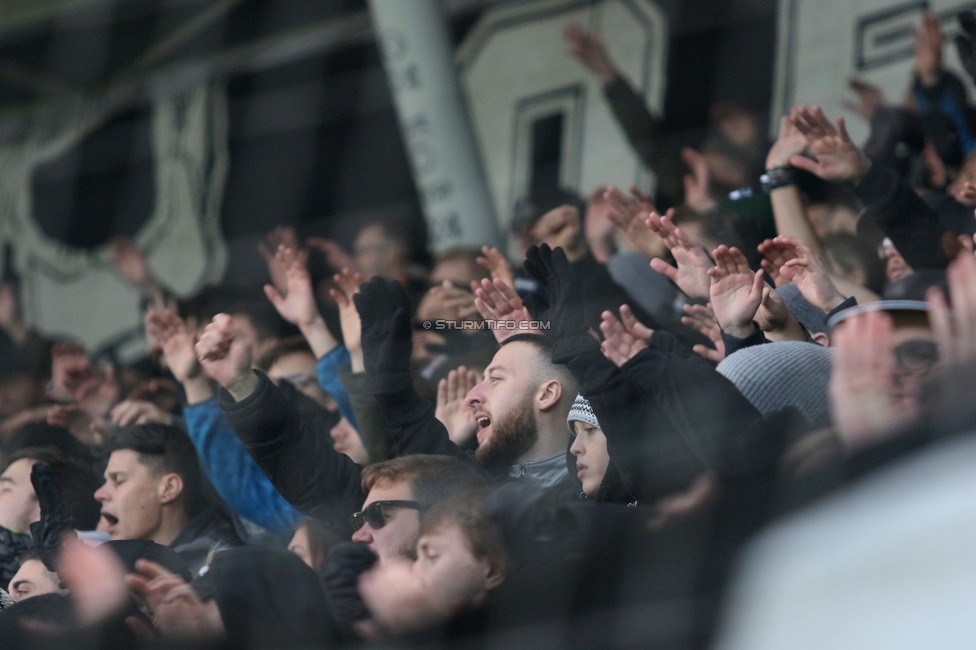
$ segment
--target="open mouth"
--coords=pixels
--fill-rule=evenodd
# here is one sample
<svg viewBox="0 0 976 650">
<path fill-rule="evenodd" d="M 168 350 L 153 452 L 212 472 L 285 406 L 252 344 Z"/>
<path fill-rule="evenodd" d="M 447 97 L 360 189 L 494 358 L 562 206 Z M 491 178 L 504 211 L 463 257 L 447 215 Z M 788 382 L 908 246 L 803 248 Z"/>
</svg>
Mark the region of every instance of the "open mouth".
<svg viewBox="0 0 976 650">
<path fill-rule="evenodd" d="M 115 527 L 118 523 L 118 518 L 108 513 L 102 512 L 101 516 L 107 523 L 110 530 Z"/>
<path fill-rule="evenodd" d="M 486 428 L 491 425 L 491 420 L 489 416 L 483 413 L 477 413 L 475 417 L 477 425 L 481 430 Z"/>
</svg>

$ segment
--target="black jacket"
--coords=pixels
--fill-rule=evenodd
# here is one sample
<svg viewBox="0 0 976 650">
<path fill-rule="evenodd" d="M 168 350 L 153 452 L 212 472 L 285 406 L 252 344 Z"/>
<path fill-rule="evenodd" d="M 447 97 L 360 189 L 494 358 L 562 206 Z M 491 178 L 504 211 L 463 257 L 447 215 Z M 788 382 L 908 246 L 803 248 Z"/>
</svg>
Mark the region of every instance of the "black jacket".
<svg viewBox="0 0 976 650">
<path fill-rule="evenodd" d="M 727 463 L 728 451 L 762 416 L 728 380 L 718 374 L 709 363 L 683 346 L 666 332 L 655 332 L 648 347 L 619 368 L 604 356 L 595 341 L 566 364 L 580 383 L 580 392 L 590 403 L 607 439 L 609 454 L 620 473 L 627 492 L 642 503 L 654 503 L 660 498 L 684 490 L 704 471 L 722 473 Z"/>
<path fill-rule="evenodd" d="M 238 547 L 246 544 L 248 537 L 239 519 L 221 502 L 211 505 L 193 517 L 169 546 L 174 551 L 186 562 L 192 576 L 206 563 L 211 551 L 231 547 Z"/>
<path fill-rule="evenodd" d="M 283 392 L 263 373 L 255 371 L 260 380 L 257 390 L 238 403 L 223 388 L 217 396 L 228 421 L 249 452 L 282 496 L 292 505 L 306 514 L 318 519 L 339 536 L 347 537 L 352 533 L 349 516 L 360 509 L 365 498 L 361 488 L 360 467 L 347 456 L 334 451 L 328 429 L 320 429 L 307 422 Z"/>
<path fill-rule="evenodd" d="M 908 265 L 915 270 L 926 269 L 945 269 L 948 265 L 949 259 L 942 246 L 943 235 L 948 231 L 937 213 L 924 202 L 910 187 L 882 165 L 875 163 L 854 190 L 854 195 L 863 205 L 873 220 L 891 240 Z"/>
<path fill-rule="evenodd" d="M 19 569 L 21 557 L 33 546 L 33 541 L 29 533 L 27 534 L 16 533 L 4 527 L 0 527 L 0 588 L 7 589 L 9 582 Z"/>
</svg>

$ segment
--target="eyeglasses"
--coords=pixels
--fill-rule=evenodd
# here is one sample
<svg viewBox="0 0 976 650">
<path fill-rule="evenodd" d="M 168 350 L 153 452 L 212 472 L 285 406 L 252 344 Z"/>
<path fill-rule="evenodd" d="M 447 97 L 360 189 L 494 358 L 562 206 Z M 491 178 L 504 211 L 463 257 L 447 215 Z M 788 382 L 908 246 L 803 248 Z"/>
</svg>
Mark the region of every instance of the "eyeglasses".
<svg viewBox="0 0 976 650">
<path fill-rule="evenodd" d="M 393 508 L 405 508 L 414 509 L 419 511 L 423 508 L 419 502 L 406 500 L 387 500 L 373 502 L 362 511 L 353 514 L 351 518 L 354 531 L 360 529 L 363 525 L 368 523 L 373 529 L 380 529 L 387 523 L 388 509 Z"/>
<path fill-rule="evenodd" d="M 897 366 L 906 373 L 921 376 L 930 371 L 938 361 L 938 350 L 935 342 L 922 340 L 909 340 L 895 347 L 893 351 Z"/>
</svg>

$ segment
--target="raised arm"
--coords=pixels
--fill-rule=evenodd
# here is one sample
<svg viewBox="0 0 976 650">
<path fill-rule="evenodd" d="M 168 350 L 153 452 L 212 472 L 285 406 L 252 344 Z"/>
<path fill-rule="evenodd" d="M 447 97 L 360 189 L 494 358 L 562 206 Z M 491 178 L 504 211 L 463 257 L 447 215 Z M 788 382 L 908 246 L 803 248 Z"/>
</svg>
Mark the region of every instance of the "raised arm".
<svg viewBox="0 0 976 650">
<path fill-rule="evenodd" d="M 880 165 L 875 165 L 851 139 L 847 131 L 842 117 L 838 117 L 836 124 L 830 122 L 819 107 L 808 108 L 800 105 L 791 111 L 791 121 L 807 140 L 809 150 L 816 160 L 796 155 L 789 160 L 793 166 L 810 172 L 827 181 L 854 184 L 854 194 L 864 205 L 868 213 L 891 240 L 910 266 L 915 269 L 941 269 L 947 266 L 949 259 L 941 245 L 942 237 L 945 231 L 937 214 L 906 184 Z"/>
<path fill-rule="evenodd" d="M 250 344 L 244 332 L 234 330 L 229 316 L 219 313 L 205 330 L 195 348 L 203 370 L 223 387 L 219 396 L 221 407 L 228 421 L 248 451 L 284 498 L 296 508 L 323 521 L 337 534 L 344 535 L 350 533 L 348 517 L 360 507 L 364 498 L 360 483 L 360 469 L 349 457 L 333 450 L 327 431 L 316 431 L 306 424 L 293 405 L 265 375 L 251 369 Z"/>
<path fill-rule="evenodd" d="M 220 497 L 240 515 L 284 538 L 289 537 L 292 527 L 301 516 L 277 491 L 238 438 L 222 413 L 207 379 L 200 367 L 194 349 L 194 338 L 178 315 L 170 311 L 160 313 L 151 310 L 147 315 L 147 330 L 155 337 L 162 349 L 168 366 L 176 379 L 184 386 L 188 402 L 184 410 L 188 434 L 196 449 L 202 465 Z"/>
<path fill-rule="evenodd" d="M 275 264 L 285 270 L 285 295 L 273 285 L 265 285 L 264 290 L 266 295 L 280 315 L 288 322 L 298 327 L 308 342 L 316 358 L 320 359 L 339 345 L 329 330 L 316 305 L 310 276 L 307 270 L 305 262 L 306 255 L 283 244 L 278 247 L 274 258 Z"/>
<path fill-rule="evenodd" d="M 412 347 L 409 300 L 403 288 L 395 282 L 377 276 L 362 285 L 359 292 L 353 298 L 362 323 L 362 345 L 366 379 L 365 386 L 368 393 L 373 395 L 383 412 L 394 456 L 415 453 L 465 456 L 450 439 L 447 429 L 436 417 L 430 403 L 419 396 L 414 389 L 410 369 L 410 358 Z"/>
</svg>

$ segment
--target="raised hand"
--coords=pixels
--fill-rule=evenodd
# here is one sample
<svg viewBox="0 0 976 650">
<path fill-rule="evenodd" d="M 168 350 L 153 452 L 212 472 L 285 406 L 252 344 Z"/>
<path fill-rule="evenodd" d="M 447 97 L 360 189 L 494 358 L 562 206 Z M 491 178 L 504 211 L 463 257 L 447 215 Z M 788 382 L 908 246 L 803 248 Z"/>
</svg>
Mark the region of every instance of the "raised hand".
<svg viewBox="0 0 976 650">
<path fill-rule="evenodd" d="M 878 109 L 886 103 L 884 95 L 879 88 L 864 81 L 852 78 L 848 83 L 849 87 L 857 94 L 860 103 L 856 103 L 846 100 L 844 102 L 844 107 L 858 114 L 866 120 L 870 121 Z"/>
<path fill-rule="evenodd" d="M 114 237 L 108 242 L 112 252 L 114 265 L 120 276 L 133 285 L 141 289 L 145 288 L 154 282 L 148 266 L 148 262 L 144 254 L 130 238 L 124 237 Z"/>
<path fill-rule="evenodd" d="M 346 268 L 355 269 L 356 267 L 354 258 L 348 253 L 336 242 L 320 237 L 308 237 L 305 242 L 307 246 L 320 250 L 326 257 L 327 262 L 332 269 L 342 269 Z"/>
<path fill-rule="evenodd" d="M 226 314 L 217 314 L 207 326 L 194 348 L 203 370 L 229 392 L 238 402 L 257 388 L 258 380 L 252 369 L 252 343 L 243 330 L 234 327 L 231 317 Z"/>
<path fill-rule="evenodd" d="M 947 273 L 948 286 L 952 309 L 948 309 L 945 297 L 939 289 L 934 287 L 929 289 L 926 295 L 926 300 L 929 305 L 929 317 L 938 347 L 940 360 L 947 364 L 966 364 L 976 360 L 976 258 L 970 253 L 963 252 L 950 264 Z"/>
<path fill-rule="evenodd" d="M 453 286 L 449 281 L 445 280 L 442 284 L 431 288 L 429 292 L 434 296 L 442 308 L 456 315 L 456 320 L 464 320 L 470 318 L 478 313 L 475 303 L 475 294 L 469 290 Z"/>
<path fill-rule="evenodd" d="M 894 400 L 895 384 L 895 365 L 892 341 L 892 321 L 887 313 L 877 310 L 851 316 L 835 329 L 831 336 L 833 349 L 830 388 L 832 418 L 842 441 L 849 447 L 858 447 L 869 443 L 914 415 L 912 407 L 903 400 Z"/>
<path fill-rule="evenodd" d="M 774 279 L 779 278 L 777 286 L 792 282 L 797 286 L 806 300 L 827 313 L 841 304 L 846 299 L 835 286 L 821 260 L 807 247 L 793 237 L 781 235 L 773 239 L 766 240 L 758 246 L 758 251 L 767 258 L 761 261 L 762 266 Z"/>
<path fill-rule="evenodd" d="M 789 166 L 792 158 L 803 153 L 807 146 L 807 139 L 801 131 L 793 124 L 788 116 L 781 117 L 778 137 L 768 152 L 765 165 L 767 170 L 775 168 Z"/>
<path fill-rule="evenodd" d="M 22 315 L 17 288 L 12 282 L 0 282 L 0 328 L 6 332 L 15 343 L 20 344 L 25 340 L 31 330 L 24 321 Z"/>
<path fill-rule="evenodd" d="M 265 285 L 264 290 L 266 295 L 280 315 L 288 322 L 299 327 L 307 327 L 322 319 L 316 305 L 310 276 L 307 270 L 304 257 L 300 252 L 283 244 L 278 247 L 274 257 L 275 263 L 284 269 L 284 292 L 277 286 Z"/>
<path fill-rule="evenodd" d="M 96 374 L 96 370 L 82 346 L 68 341 L 62 341 L 54 344 L 51 351 L 52 361 L 51 381 L 48 391 L 48 395 L 51 399 L 62 402 L 74 399 L 73 391 L 78 384 Z"/>
<path fill-rule="evenodd" d="M 359 290 L 365 279 L 363 275 L 352 271 L 348 268 L 344 268 L 332 278 L 336 287 L 329 289 L 329 294 L 336 302 L 339 308 L 340 322 L 344 344 L 351 357 L 352 373 L 358 373 L 364 371 L 361 341 L 361 323 L 359 314 L 353 301 L 353 297 Z"/>
<path fill-rule="evenodd" d="M 119 400 L 121 388 L 115 378 L 114 366 L 108 365 L 103 371 L 96 369 L 95 373 L 77 384 L 72 390 L 72 394 L 77 404 L 96 420 L 104 418 L 110 410 Z"/>
<path fill-rule="evenodd" d="M 716 248 L 712 255 L 717 265 L 707 272 L 712 281 L 710 291 L 712 308 L 722 330 L 736 337 L 745 338 L 754 332 L 753 322 L 763 298 L 763 270 L 753 274 L 743 254 L 736 248 L 729 248 L 723 245 Z"/>
<path fill-rule="evenodd" d="M 352 296 L 362 323 L 361 333 L 364 365 L 372 391 L 395 391 L 412 384 L 409 371 L 412 348 L 412 333 L 410 321 L 410 303 L 404 290 L 398 283 L 377 276 L 362 284 L 359 293 Z"/>
<path fill-rule="evenodd" d="M 148 335 L 155 339 L 162 351 L 168 368 L 178 382 L 183 383 L 198 376 L 201 370 L 194 348 L 195 338 L 186 326 L 185 322 L 174 312 L 170 310 L 159 312 L 155 310 L 148 310 L 146 317 L 146 327 Z"/>
<path fill-rule="evenodd" d="M 588 329 L 584 321 L 582 312 L 578 303 L 578 293 L 566 253 L 560 248 L 550 249 L 548 245 L 530 247 L 526 254 L 525 269 L 528 274 L 535 278 L 546 291 L 549 305 L 548 316 L 551 337 L 558 342 L 563 339 L 569 339 L 579 334 L 585 334 Z M 554 353 L 554 363 L 561 363 L 557 359 L 558 353 Z"/>
<path fill-rule="evenodd" d="M 42 562 L 49 571 L 56 572 L 59 555 L 64 541 L 69 537 L 74 536 L 74 528 L 75 521 L 68 511 L 60 488 L 50 467 L 40 462 L 35 462 L 32 467 L 30 478 L 40 509 L 40 520 L 30 523 L 30 533 Z"/>
<path fill-rule="evenodd" d="M 116 405 L 110 413 L 110 418 L 113 424 L 122 427 L 152 423 L 173 424 L 172 415 L 164 411 L 150 401 L 127 399 Z"/>
<path fill-rule="evenodd" d="M 84 625 L 94 625 L 105 621 L 116 614 L 122 612 L 127 603 L 132 601 L 123 581 L 125 569 L 119 557 L 105 545 L 101 546 L 90 546 L 76 538 L 65 540 L 62 551 L 59 556 L 57 573 L 67 585 L 80 622 Z"/>
<path fill-rule="evenodd" d="M 922 29 L 913 29 L 916 41 L 914 67 L 920 81 L 924 86 L 931 86 L 937 83 L 940 77 L 942 68 L 943 36 L 940 23 L 937 17 L 930 12 L 924 12 Z"/>
<path fill-rule="evenodd" d="M 285 276 L 285 296 L 275 286 L 265 285 L 264 292 L 282 318 L 298 327 L 308 342 L 317 359 L 322 357 L 338 345 L 328 328 L 317 307 L 311 279 L 306 267 L 306 257 L 300 252 L 281 244 L 278 248 L 275 257 L 277 263 L 286 269 Z"/>
<path fill-rule="evenodd" d="M 708 299 L 711 282 L 707 272 L 715 265 L 702 246 L 673 224 L 669 214 L 662 217 L 655 212 L 650 214 L 646 221 L 646 225 L 661 237 L 664 243 L 670 251 L 677 265 L 675 268 L 662 259 L 652 259 L 650 265 L 653 270 L 669 278 L 689 297 L 697 299 Z"/>
<path fill-rule="evenodd" d="M 447 378 L 440 380 L 438 384 L 437 400 L 435 416 L 447 429 L 450 438 L 456 445 L 461 445 L 470 440 L 477 430 L 477 424 L 474 418 L 474 410 L 465 403 L 465 398 L 468 392 L 480 381 L 478 371 L 461 366 L 454 370 L 450 371 Z"/>
<path fill-rule="evenodd" d="M 695 305 L 684 305 L 683 309 L 687 315 L 681 318 L 682 323 L 700 332 L 712 341 L 714 349 L 700 344 L 693 346 L 693 351 L 712 362 L 718 363 L 725 358 L 725 347 L 721 329 L 709 302 L 709 306 Z"/>
<path fill-rule="evenodd" d="M 138 572 L 124 576 L 124 583 L 128 588 L 144 597 L 152 609 L 154 626 L 163 637 L 170 640 L 203 641 L 221 641 L 226 637 L 224 625 L 215 601 L 202 602 L 194 589 L 178 575 L 153 562 L 146 560 L 137 560 L 135 567 Z"/>
<path fill-rule="evenodd" d="M 601 350 L 606 357 L 620 368 L 642 350 L 647 348 L 654 332 L 642 324 L 636 318 L 627 304 L 620 306 L 620 320 L 611 311 L 604 311 L 601 315 L 600 329 L 605 339 L 601 344 Z"/>
<path fill-rule="evenodd" d="M 604 84 L 610 84 L 617 77 L 617 72 L 607 52 L 599 34 L 595 31 L 589 32 L 584 31 L 579 25 L 574 23 L 564 29 L 564 37 L 570 44 L 570 51 L 582 64 L 598 75 Z"/>
<path fill-rule="evenodd" d="M 790 122 L 805 136 L 810 152 L 816 157 L 815 161 L 799 155 L 793 156 L 789 161 L 792 166 L 805 170 L 825 180 L 833 182 L 848 182 L 857 181 L 867 173 L 871 166 L 871 161 L 851 139 L 847 131 L 843 117 L 837 117 L 836 126 L 830 122 L 819 107 L 798 106 L 791 109 Z"/>
<path fill-rule="evenodd" d="M 265 241 L 257 243 L 257 249 L 267 265 L 272 281 L 272 285 L 282 294 L 287 293 L 287 272 L 290 265 L 276 254 L 282 246 L 294 250 L 304 265 L 307 260 L 308 251 L 301 248 L 293 227 L 279 225 L 268 234 Z"/>
<path fill-rule="evenodd" d="M 500 343 L 512 335 L 520 333 L 529 333 L 536 330 L 529 330 L 529 325 L 533 322 L 533 318 L 514 290 L 500 279 L 489 280 L 484 278 L 480 283 L 472 283 L 475 295 L 475 306 L 481 316 L 486 320 L 496 321 L 492 331 L 496 339 Z M 509 322 L 513 323 L 511 327 L 504 326 Z"/>
<path fill-rule="evenodd" d="M 715 209 L 718 203 L 710 195 L 710 174 L 706 159 L 698 151 L 686 146 L 681 153 L 681 158 L 693 172 L 683 177 L 685 197 L 685 204 L 697 212 L 705 214 Z"/>
<path fill-rule="evenodd" d="M 477 263 L 489 271 L 492 279 L 497 279 L 501 280 L 510 287 L 514 287 L 514 274 L 510 265 L 506 257 L 496 248 L 483 245 L 482 250 L 483 256 L 476 258 Z"/>
<path fill-rule="evenodd" d="M 955 37 L 955 42 L 959 59 L 963 66 L 969 74 L 971 78 L 976 79 L 976 48 L 973 47 L 976 42 L 976 15 L 971 11 L 967 11 L 959 13 L 958 18 L 962 32 Z"/>
<path fill-rule="evenodd" d="M 631 242 L 635 248 L 651 259 L 661 257 L 665 252 L 665 247 L 660 235 L 647 226 L 647 215 L 655 211 L 654 204 L 634 187 L 629 188 L 636 198 L 629 197 L 612 185 L 604 193 L 604 199 L 608 208 L 607 215 L 612 222 L 620 229 Z"/>
</svg>

